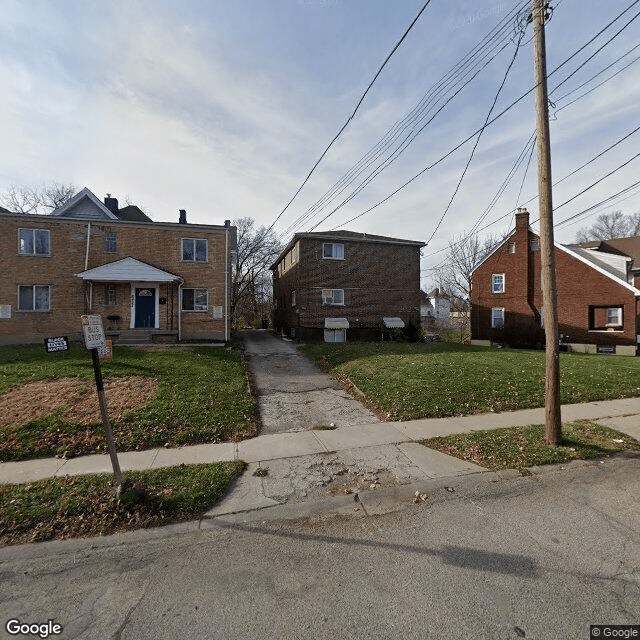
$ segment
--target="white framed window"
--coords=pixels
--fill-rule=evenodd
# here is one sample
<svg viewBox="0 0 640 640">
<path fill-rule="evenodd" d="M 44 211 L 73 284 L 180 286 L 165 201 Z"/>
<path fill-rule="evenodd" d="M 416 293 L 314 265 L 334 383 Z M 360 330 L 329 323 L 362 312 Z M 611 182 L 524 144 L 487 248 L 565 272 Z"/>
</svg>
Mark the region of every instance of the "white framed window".
<svg viewBox="0 0 640 640">
<path fill-rule="evenodd" d="M 329 305 L 344 305 L 344 289 L 322 289 L 322 303 Z"/>
<path fill-rule="evenodd" d="M 346 342 L 346 329 L 324 329 L 324 342 L 331 343 L 342 343 Z"/>
<path fill-rule="evenodd" d="M 294 307 L 297 305 L 297 294 L 296 290 L 293 290 L 291 293 L 291 306 Z"/>
<path fill-rule="evenodd" d="M 492 274 L 492 293 L 496 294 L 499 293 L 504 293 L 505 289 L 505 274 Z"/>
<path fill-rule="evenodd" d="M 198 312 L 207 311 L 208 307 L 208 289 L 192 288 L 184 288 L 182 291 L 182 305 L 181 307 L 182 311 L 196 311 Z"/>
<path fill-rule="evenodd" d="M 516 250 L 516 244 L 514 243 L 509 243 L 508 246 L 508 254 L 515 254 Z"/>
<path fill-rule="evenodd" d="M 111 253 L 117 253 L 117 234 L 114 232 L 108 232 L 105 237 L 105 251 Z"/>
<path fill-rule="evenodd" d="M 539 240 L 537 239 L 534 239 L 530 240 L 530 250 L 533 252 L 535 252 L 539 250 Z"/>
<path fill-rule="evenodd" d="M 496 328 L 504 326 L 505 322 L 504 321 L 504 308 L 492 308 L 491 313 L 491 327 Z"/>
<path fill-rule="evenodd" d="M 606 309 L 606 326 L 614 326 L 618 327 L 623 325 L 622 316 L 623 307 L 612 307 Z"/>
<path fill-rule="evenodd" d="M 107 306 L 114 306 L 117 304 L 117 300 L 116 287 L 113 285 L 107 285 L 106 290 L 105 301 Z"/>
<path fill-rule="evenodd" d="M 20 285 L 18 288 L 18 311 L 50 311 L 50 285 Z"/>
<path fill-rule="evenodd" d="M 208 243 L 207 239 L 182 238 L 181 242 L 182 244 L 182 261 L 197 262 L 208 262 Z"/>
<path fill-rule="evenodd" d="M 19 238 L 19 254 L 24 255 L 37 255 L 50 256 L 50 231 L 45 229 L 21 229 L 18 230 Z"/>
<path fill-rule="evenodd" d="M 344 260 L 344 244 L 340 243 L 323 243 L 323 259 L 333 259 Z"/>
</svg>

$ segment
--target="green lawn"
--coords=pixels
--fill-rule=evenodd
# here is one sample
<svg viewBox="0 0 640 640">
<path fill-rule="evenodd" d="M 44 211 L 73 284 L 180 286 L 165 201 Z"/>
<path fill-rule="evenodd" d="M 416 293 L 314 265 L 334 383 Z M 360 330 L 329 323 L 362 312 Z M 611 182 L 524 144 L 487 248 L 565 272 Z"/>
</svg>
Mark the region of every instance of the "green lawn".
<svg viewBox="0 0 640 640">
<path fill-rule="evenodd" d="M 304 345 L 300 348 L 333 377 L 347 384 L 351 383 L 364 393 L 366 404 L 385 420 L 407 420 L 428 417 L 440 417 L 540 407 L 544 406 L 545 353 L 541 351 L 495 349 L 442 342 L 433 344 L 407 343 L 367 343 L 344 345 Z M 561 403 L 576 403 L 626 397 L 640 396 L 640 358 L 617 356 L 564 354 L 560 355 Z"/>
<path fill-rule="evenodd" d="M 638 442 L 628 436 L 588 420 L 579 420 L 563 425 L 562 442 L 561 446 L 551 446 L 544 443 L 544 425 L 536 425 L 486 430 L 429 439 L 420 442 L 425 446 L 474 463 L 491 470 L 517 469 L 523 475 L 527 473 L 527 467 L 561 463 L 579 459 L 593 459 L 607 456 L 618 452 L 638 449 Z"/>
<path fill-rule="evenodd" d="M 157 393 L 142 406 L 111 422 L 118 450 L 135 450 L 167 445 L 172 446 L 223 441 L 255 435 L 257 424 L 256 402 L 246 391 L 246 375 L 239 353 L 218 347 L 199 347 L 156 350 L 136 349 L 115 346 L 113 350 L 113 360 L 102 362 L 103 377 L 140 376 L 157 379 Z M 63 420 L 58 411 L 46 417 L 0 427 L 0 460 L 16 460 L 57 455 L 73 456 L 105 451 L 102 423 L 98 420 L 88 426 Z M 46 354 L 43 346 L 22 347 L 10 346 L 0 347 L 0 395 L 19 383 L 62 378 L 77 378 L 86 381 L 87 388 L 95 388 L 90 352 L 80 345 L 72 345 L 68 352 Z"/>
<path fill-rule="evenodd" d="M 235 461 L 124 473 L 125 482 L 136 487 L 139 493 L 137 499 L 118 500 L 114 494 L 113 476 L 109 474 L 53 478 L 25 484 L 0 486 L 0 546 L 76 537 L 102 535 L 190 520 L 200 517 L 225 493 L 230 482 L 243 471 L 246 463 Z"/>
</svg>

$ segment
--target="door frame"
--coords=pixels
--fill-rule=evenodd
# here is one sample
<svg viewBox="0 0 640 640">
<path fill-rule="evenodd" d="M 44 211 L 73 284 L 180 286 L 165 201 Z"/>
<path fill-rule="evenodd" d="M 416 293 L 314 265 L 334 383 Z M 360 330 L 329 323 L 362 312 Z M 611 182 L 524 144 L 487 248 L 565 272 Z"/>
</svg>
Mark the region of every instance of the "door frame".
<svg viewBox="0 0 640 640">
<path fill-rule="evenodd" d="M 142 288 L 153 289 L 155 292 L 154 326 L 154 328 L 159 330 L 159 283 L 139 282 L 131 282 L 131 304 L 130 325 L 130 329 L 135 329 L 136 305 L 136 288 Z"/>
</svg>

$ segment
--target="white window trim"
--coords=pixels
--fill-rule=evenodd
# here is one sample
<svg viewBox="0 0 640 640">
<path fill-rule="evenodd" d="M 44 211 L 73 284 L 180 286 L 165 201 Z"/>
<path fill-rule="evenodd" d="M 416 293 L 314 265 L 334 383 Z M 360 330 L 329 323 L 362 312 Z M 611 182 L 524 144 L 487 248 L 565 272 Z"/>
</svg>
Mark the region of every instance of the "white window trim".
<svg viewBox="0 0 640 640">
<path fill-rule="evenodd" d="M 334 306 L 345 306 L 344 299 L 344 289 L 322 289 L 321 294 L 322 300 L 322 304 Z M 342 302 L 332 302 L 335 296 L 334 292 L 339 291 L 342 293 Z M 324 295 L 326 291 L 331 291 L 332 293 L 330 297 Z"/>
<path fill-rule="evenodd" d="M 297 305 L 297 292 L 296 290 L 292 290 L 291 295 L 291 304 L 292 308 L 295 308 Z"/>
<path fill-rule="evenodd" d="M 208 289 L 201 287 L 183 287 L 181 290 L 180 308 L 181 312 L 188 313 L 206 313 L 208 310 Z M 185 290 L 194 290 L 194 309 L 184 309 L 182 305 L 183 305 L 183 298 Z M 196 309 L 195 298 L 195 291 L 204 291 L 207 299 L 205 308 L 200 308 Z"/>
<path fill-rule="evenodd" d="M 38 256 L 51 257 L 51 234 L 49 229 L 31 228 L 18 228 L 18 254 L 24 256 Z M 33 235 L 33 242 L 34 252 L 25 252 L 21 251 L 20 243 L 22 231 L 30 231 Z M 48 253 L 37 253 L 36 250 L 35 232 L 37 231 L 46 232 L 47 237 Z"/>
<path fill-rule="evenodd" d="M 16 308 L 17 311 L 25 313 L 43 313 L 51 311 L 51 285 L 18 285 L 17 294 L 17 299 L 18 297 Z M 48 291 L 48 307 L 45 309 L 36 309 L 35 306 L 36 297 L 35 288 L 38 287 L 46 287 Z M 32 292 L 33 308 L 29 309 L 24 309 L 20 308 L 20 289 L 24 287 L 28 287 L 32 288 Z"/>
<path fill-rule="evenodd" d="M 491 328 L 496 328 L 503 327 L 505 324 L 505 309 L 501 307 L 496 307 L 498 308 L 492 308 L 491 311 Z M 495 321 L 494 312 L 496 311 L 501 311 L 501 315 L 502 323 L 500 324 L 496 324 Z"/>
<path fill-rule="evenodd" d="M 493 294 L 499 294 L 505 292 L 506 284 L 506 278 L 504 273 L 496 273 L 492 274 L 491 285 L 491 290 Z M 498 291 L 495 290 L 495 283 L 494 279 L 499 276 L 502 280 L 501 285 L 501 289 Z"/>
<path fill-rule="evenodd" d="M 324 343 L 346 343 L 346 329 L 324 329 Z M 327 336 L 338 336 L 339 335 L 343 338 L 340 340 L 327 340 Z"/>
<path fill-rule="evenodd" d="M 344 260 L 344 243 L 323 243 L 322 254 L 323 252 L 323 259 L 332 260 Z M 342 257 L 333 255 L 335 247 L 341 247 Z M 332 247 L 331 256 L 325 256 L 325 247 L 330 246 Z"/>
<path fill-rule="evenodd" d="M 607 314 L 607 321 L 605 325 L 607 327 L 623 327 L 623 307 L 608 307 L 606 312 Z M 609 322 L 609 311 L 617 311 L 617 322 Z"/>
<path fill-rule="evenodd" d="M 516 252 L 516 243 L 508 243 L 507 248 L 508 254 L 511 255 L 515 254 Z"/>
<path fill-rule="evenodd" d="M 181 258 L 181 262 L 198 263 L 208 263 L 208 238 L 195 238 L 183 237 L 180 244 Z M 196 241 L 205 241 L 205 260 L 196 260 Z M 189 241 L 193 242 L 193 254 L 194 258 L 191 260 L 184 258 L 184 241 Z"/>
</svg>

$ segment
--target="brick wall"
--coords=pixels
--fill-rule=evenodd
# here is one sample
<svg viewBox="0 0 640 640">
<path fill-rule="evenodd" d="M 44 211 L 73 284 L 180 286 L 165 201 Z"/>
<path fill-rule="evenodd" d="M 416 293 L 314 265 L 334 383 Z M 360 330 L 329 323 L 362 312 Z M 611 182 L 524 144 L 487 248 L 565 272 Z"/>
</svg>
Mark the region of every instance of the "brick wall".
<svg viewBox="0 0 640 640">
<path fill-rule="evenodd" d="M 528 214 L 516 214 L 516 231 L 473 273 L 472 292 L 471 332 L 473 340 L 490 340 L 520 347 L 544 347 L 545 338 L 540 319 L 543 305 L 540 275 L 540 251 L 531 251 L 530 242 L 539 238 L 528 230 Z M 638 328 L 638 305 L 633 292 L 561 249 L 556 249 L 556 263 L 559 331 L 566 342 L 596 345 L 635 345 Z M 624 320 L 623 330 L 592 330 L 593 320 L 602 313 L 595 308 L 623 306 Z M 491 308 L 505 308 L 505 325 L 503 329 L 491 328 Z M 505 293 L 492 293 L 492 275 L 505 273 Z M 509 245 L 514 245 L 515 252 L 509 253 Z"/>
<path fill-rule="evenodd" d="M 11 305 L 11 319 L 0 319 L 0 344 L 38 342 L 48 335 L 65 334 L 74 339 L 81 339 L 80 315 L 90 312 L 102 314 L 105 327 L 129 329 L 131 321 L 131 283 L 112 283 L 116 290 L 116 306 L 107 305 L 106 283 L 94 283 L 92 287 L 74 275 L 84 271 L 88 242 L 89 250 L 86 268 L 91 269 L 129 256 L 183 278 L 185 288 L 205 288 L 209 290 L 208 312 L 182 312 L 182 338 L 187 339 L 224 338 L 224 320 L 213 320 L 213 306 L 225 307 L 225 228 L 205 225 L 182 225 L 166 223 L 142 223 L 118 221 L 90 221 L 84 220 L 37 216 L 1 215 L 0 220 L 0 265 L 3 275 L 0 287 L 0 305 Z M 158 308 L 160 329 L 177 330 L 180 303 L 177 284 L 160 283 L 157 295 L 167 301 Z M 48 229 L 50 233 L 50 256 L 22 255 L 18 252 L 18 228 Z M 18 311 L 18 289 L 19 285 L 50 285 L 50 311 Z M 208 263 L 182 262 L 181 241 L 183 237 L 208 239 Z M 106 251 L 106 235 L 111 232 L 117 233 L 117 249 L 115 253 Z M 119 322 L 106 320 L 107 315 L 120 316 Z M 93 305 L 89 308 L 89 289 Z"/>
<path fill-rule="evenodd" d="M 347 340 L 380 337 L 379 328 L 385 316 L 401 317 L 406 325 L 412 320 L 418 324 L 420 303 L 419 292 L 420 273 L 419 246 L 335 238 L 330 240 L 344 245 L 344 259 L 323 259 L 323 244 L 327 240 L 302 237 L 299 241 L 299 261 L 281 275 L 274 271 L 274 297 L 277 301 L 276 328 L 284 328 L 288 333 L 293 327 L 296 337 L 323 340 L 325 318 L 339 317 L 348 319 L 350 327 L 347 331 Z M 344 293 L 344 305 L 322 304 L 322 289 L 342 289 Z M 291 307 L 291 293 L 296 290 L 297 311 Z"/>
</svg>

